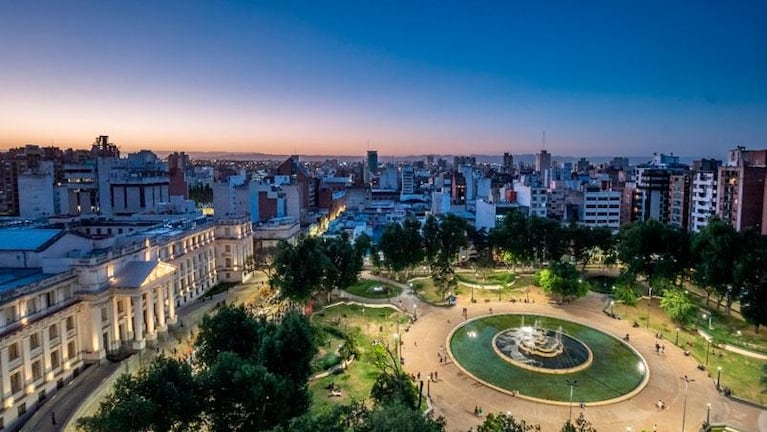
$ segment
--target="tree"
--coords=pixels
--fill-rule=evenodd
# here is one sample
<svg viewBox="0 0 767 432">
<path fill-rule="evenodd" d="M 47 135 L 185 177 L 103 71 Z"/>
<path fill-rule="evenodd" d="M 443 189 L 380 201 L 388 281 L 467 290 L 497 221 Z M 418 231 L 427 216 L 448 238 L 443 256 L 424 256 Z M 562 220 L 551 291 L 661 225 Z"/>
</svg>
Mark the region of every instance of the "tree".
<svg viewBox="0 0 767 432">
<path fill-rule="evenodd" d="M 596 430 L 590 422 L 585 418 L 583 413 L 581 412 L 573 424 L 569 419 L 562 427 L 561 432 L 596 432 Z"/>
<path fill-rule="evenodd" d="M 686 292 L 680 289 L 666 289 L 660 303 L 661 308 L 665 310 L 673 320 L 683 323 L 687 323 L 694 318 L 696 311 L 696 306 L 689 298 Z"/>
<path fill-rule="evenodd" d="M 588 293 L 588 285 L 582 281 L 576 268 L 571 263 L 553 262 L 546 268 L 539 271 L 536 275 L 536 281 L 544 290 L 548 295 L 557 296 L 562 299 L 582 297 Z"/>
<path fill-rule="evenodd" d="M 676 283 L 677 277 L 683 273 L 689 266 L 689 239 L 686 233 L 652 219 L 645 222 L 635 222 L 620 232 L 617 252 L 619 258 L 626 267 L 624 272 L 634 279 L 639 275 L 643 276 L 650 282 L 666 279 Z"/>
<path fill-rule="evenodd" d="M 534 256 L 533 249 L 530 237 L 528 235 L 528 218 L 519 211 L 515 210 L 506 214 L 499 226 L 491 230 L 490 234 L 491 242 L 501 253 L 506 263 L 511 265 L 532 263 Z"/>
<path fill-rule="evenodd" d="M 436 262 L 438 254 L 440 250 L 440 245 L 438 241 L 439 227 L 439 223 L 436 217 L 430 214 L 426 219 L 422 228 L 422 234 L 424 249 L 424 258 L 429 265 Z"/>
<path fill-rule="evenodd" d="M 323 252 L 327 260 L 327 264 L 325 267 L 323 287 L 329 302 L 332 291 L 336 289 L 342 289 L 355 284 L 358 280 L 362 262 L 358 257 L 357 252 L 349 240 L 348 235 L 344 232 L 339 237 L 324 239 L 321 244 Z"/>
<path fill-rule="evenodd" d="M 257 362 L 262 364 L 270 371 L 289 378 L 297 387 L 304 386 L 311 374 L 311 361 L 317 351 L 311 325 L 308 319 L 297 311 L 291 310 L 286 313 L 280 323 L 268 322 L 264 323 L 264 336 L 261 343 L 258 347 Z"/>
<path fill-rule="evenodd" d="M 378 405 L 391 404 L 395 404 L 404 406 L 412 410 L 417 409 L 419 400 L 418 391 L 408 375 L 400 368 L 400 360 L 395 352 L 387 346 L 379 344 L 373 348 L 374 363 L 379 371 L 379 375 L 373 385 L 371 392 L 371 397 Z"/>
<path fill-rule="evenodd" d="M 563 245 L 562 230 L 559 222 L 550 219 L 534 216 L 530 216 L 527 226 L 527 235 L 530 240 L 531 252 L 534 261 L 540 265 L 546 262 L 559 261 L 563 254 Z"/>
<path fill-rule="evenodd" d="M 248 271 L 262 271 L 268 279 L 271 279 L 274 270 L 273 265 L 274 258 L 279 248 L 275 246 L 270 246 L 266 247 L 259 247 L 254 249 L 254 254 L 247 260 Z"/>
<path fill-rule="evenodd" d="M 731 225 L 717 218 L 712 218 L 704 228 L 692 238 L 692 251 L 694 267 L 693 281 L 706 291 L 706 302 L 708 306 L 710 295 L 715 292 L 726 292 L 727 286 L 733 284 L 733 269 L 735 265 L 735 260 L 738 255 L 738 234 Z"/>
<path fill-rule="evenodd" d="M 742 240 L 746 244 L 742 249 L 734 271 L 734 283 L 741 285 L 743 289 L 738 292 L 740 299 L 741 313 L 748 324 L 755 325 L 755 332 L 759 331 L 760 326 L 767 325 L 767 269 L 764 265 L 767 260 L 767 237 L 759 236 L 749 233 L 751 238 Z"/>
<path fill-rule="evenodd" d="M 136 376 L 125 374 L 118 378 L 113 390 L 99 406 L 97 413 L 93 416 L 79 419 L 77 425 L 79 430 L 90 432 L 113 431 L 140 431 L 151 430 L 160 432 L 173 431 L 187 431 L 198 430 L 201 418 L 202 407 L 201 400 L 202 393 L 193 376 L 191 367 L 186 363 L 162 356 L 153 361 L 148 368 L 141 371 Z"/>
<path fill-rule="evenodd" d="M 378 244 L 379 249 L 383 255 L 385 267 L 394 272 L 398 273 L 406 268 L 408 264 L 408 257 L 402 240 L 405 235 L 402 225 L 396 223 L 392 223 L 385 226 Z"/>
<path fill-rule="evenodd" d="M 231 352 L 223 352 L 211 366 L 203 371 L 201 380 L 207 394 L 205 411 L 209 429 L 216 432 L 266 430 L 280 424 L 286 424 L 290 419 L 306 412 L 310 403 L 310 396 L 306 394 L 301 395 L 289 379 L 273 373 L 263 366 L 246 360 Z"/>
<path fill-rule="evenodd" d="M 414 218 L 408 218 L 403 221 L 403 237 L 401 240 L 403 249 L 404 259 L 407 268 L 412 268 L 420 264 L 424 258 L 424 241 L 421 232 L 421 226 L 419 221 Z"/>
<path fill-rule="evenodd" d="M 283 241 L 278 244 L 278 249 L 273 262 L 274 271 L 270 279 L 270 284 L 280 289 L 282 297 L 301 302 L 307 301 L 313 293 L 322 288 L 323 277 L 329 264 L 326 255 L 322 252 L 318 239 L 311 237 L 302 237 L 295 246 Z"/>
<path fill-rule="evenodd" d="M 581 263 L 582 271 L 593 258 L 597 252 L 601 251 L 607 255 L 612 247 L 612 233 L 609 228 L 601 227 L 588 227 L 575 224 L 572 224 L 563 231 L 564 240 L 567 247 L 568 253 L 572 256 L 576 263 Z"/>
<path fill-rule="evenodd" d="M 540 432 L 540 425 L 536 424 L 529 424 L 524 420 L 518 420 L 509 414 L 497 413 L 489 413 L 486 417 L 483 423 L 476 428 L 476 432 Z"/>
<path fill-rule="evenodd" d="M 428 417 L 417 411 L 393 404 L 388 404 L 384 405 L 380 405 L 370 413 L 368 417 L 361 425 L 354 429 L 355 432 L 389 432 L 393 431 L 402 432 L 444 432 L 446 425 L 445 421 L 442 417 L 435 419 Z"/>
<path fill-rule="evenodd" d="M 242 305 L 236 306 L 229 305 L 219 309 L 215 315 L 207 315 L 203 317 L 199 325 L 199 332 L 195 341 L 196 357 L 203 364 L 208 365 L 213 364 L 221 353 L 230 352 L 246 359 L 255 359 L 254 347 L 260 346 L 263 336 L 263 327 L 268 324 L 255 316 Z"/>
</svg>

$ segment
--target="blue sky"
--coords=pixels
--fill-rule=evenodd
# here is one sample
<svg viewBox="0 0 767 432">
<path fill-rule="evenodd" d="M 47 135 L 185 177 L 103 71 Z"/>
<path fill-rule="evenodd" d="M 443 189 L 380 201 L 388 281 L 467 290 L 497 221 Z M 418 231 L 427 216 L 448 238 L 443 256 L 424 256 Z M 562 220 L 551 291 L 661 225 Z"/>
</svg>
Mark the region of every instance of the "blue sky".
<svg viewBox="0 0 767 432">
<path fill-rule="evenodd" d="M 546 148 L 559 155 L 646 155 L 658 150 L 692 156 L 722 156 L 727 149 L 742 144 L 752 148 L 765 147 L 767 137 L 767 6 L 764 2 L 523 2 L 348 2 L 38 1 L 0 1 L 0 148 L 32 143 L 85 147 L 99 134 L 108 134 L 123 148 L 251 151 L 312 154 L 363 154 L 369 145 L 383 155 L 438 153 L 530 153 L 542 148 L 541 133 L 546 130 Z"/>
</svg>

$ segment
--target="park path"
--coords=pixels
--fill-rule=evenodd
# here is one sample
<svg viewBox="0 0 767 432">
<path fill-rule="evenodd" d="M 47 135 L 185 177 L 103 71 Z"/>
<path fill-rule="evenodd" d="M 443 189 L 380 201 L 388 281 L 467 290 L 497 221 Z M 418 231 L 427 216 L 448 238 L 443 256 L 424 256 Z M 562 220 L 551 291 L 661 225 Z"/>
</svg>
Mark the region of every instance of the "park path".
<svg viewBox="0 0 767 432">
<path fill-rule="evenodd" d="M 721 343 L 716 345 L 716 346 L 725 350 L 739 354 L 748 357 L 760 360 L 767 361 L 767 355 L 760 353 L 755 352 L 748 350 L 735 346 Z M 707 342 L 713 342 L 713 337 L 704 331 L 705 330 L 698 329 L 698 334 L 704 338 Z"/>
</svg>

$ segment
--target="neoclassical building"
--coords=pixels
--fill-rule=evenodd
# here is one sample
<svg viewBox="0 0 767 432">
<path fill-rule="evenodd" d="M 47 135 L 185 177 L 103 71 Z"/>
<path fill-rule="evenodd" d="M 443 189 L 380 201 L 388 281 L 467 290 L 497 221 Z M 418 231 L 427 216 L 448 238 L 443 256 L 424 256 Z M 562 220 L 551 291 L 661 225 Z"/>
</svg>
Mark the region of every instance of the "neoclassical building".
<svg viewBox="0 0 767 432">
<path fill-rule="evenodd" d="M 56 390 L 75 377 L 88 364 L 104 361 L 108 356 L 143 349 L 177 321 L 177 308 L 195 300 L 219 282 L 240 282 L 250 278 L 245 264 L 253 252 L 252 226 L 248 218 L 234 218 L 214 220 L 203 217 L 180 217 L 174 219 L 150 220 L 75 220 L 57 221 L 44 227 L 0 228 L 0 379 L 1 393 L 0 429 L 15 426 Z"/>
</svg>

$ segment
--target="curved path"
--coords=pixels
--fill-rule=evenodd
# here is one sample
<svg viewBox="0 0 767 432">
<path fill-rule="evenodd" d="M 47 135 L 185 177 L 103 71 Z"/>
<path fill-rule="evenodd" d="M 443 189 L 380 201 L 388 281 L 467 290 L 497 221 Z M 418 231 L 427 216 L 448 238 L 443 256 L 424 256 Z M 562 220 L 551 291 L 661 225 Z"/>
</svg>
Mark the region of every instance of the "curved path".
<svg viewBox="0 0 767 432">
<path fill-rule="evenodd" d="M 482 419 L 473 414 L 474 407 L 481 406 L 484 412 L 508 412 L 529 422 L 541 424 L 543 431 L 558 431 L 568 417 L 569 407 L 560 407 L 524 400 L 491 389 L 468 376 L 452 363 L 440 364 L 438 354 L 447 343 L 447 338 L 452 329 L 463 320 L 461 309 L 466 306 L 470 317 L 488 314 L 491 307 L 495 313 L 511 312 L 542 313 L 589 323 L 594 327 L 622 338 L 628 332 L 631 336 L 631 343 L 647 360 L 651 373 L 650 379 L 645 389 L 628 400 L 611 405 L 587 407 L 583 410 L 586 417 L 599 431 L 652 430 L 655 424 L 658 431 L 680 431 L 685 399 L 685 386 L 680 377 L 687 376 L 695 381 L 690 382 L 687 394 L 686 431 L 697 431 L 706 417 L 706 405 L 711 404 L 711 422 L 728 424 L 746 431 L 767 430 L 767 412 L 723 397 L 716 391 L 713 383 L 706 373 L 697 369 L 694 358 L 684 356 L 682 350 L 670 344 L 664 356 L 655 354 L 655 336 L 644 329 L 633 329 L 630 322 L 613 319 L 602 313 L 601 295 L 593 294 L 568 305 L 552 305 L 536 292 L 531 292 L 534 303 L 506 302 L 472 303 L 459 296 L 459 304 L 452 307 L 437 307 L 422 302 L 406 288 L 401 295 L 385 301 L 411 313 L 417 308 L 418 319 L 404 336 L 403 354 L 406 371 L 424 376 L 436 371 L 439 379 L 427 385 L 434 407 L 435 414 L 446 417 L 449 431 L 464 431 L 481 423 Z M 663 400 L 668 408 L 659 411 L 656 406 L 657 400 Z M 577 403 L 573 405 L 573 418 L 581 411 Z"/>
</svg>

